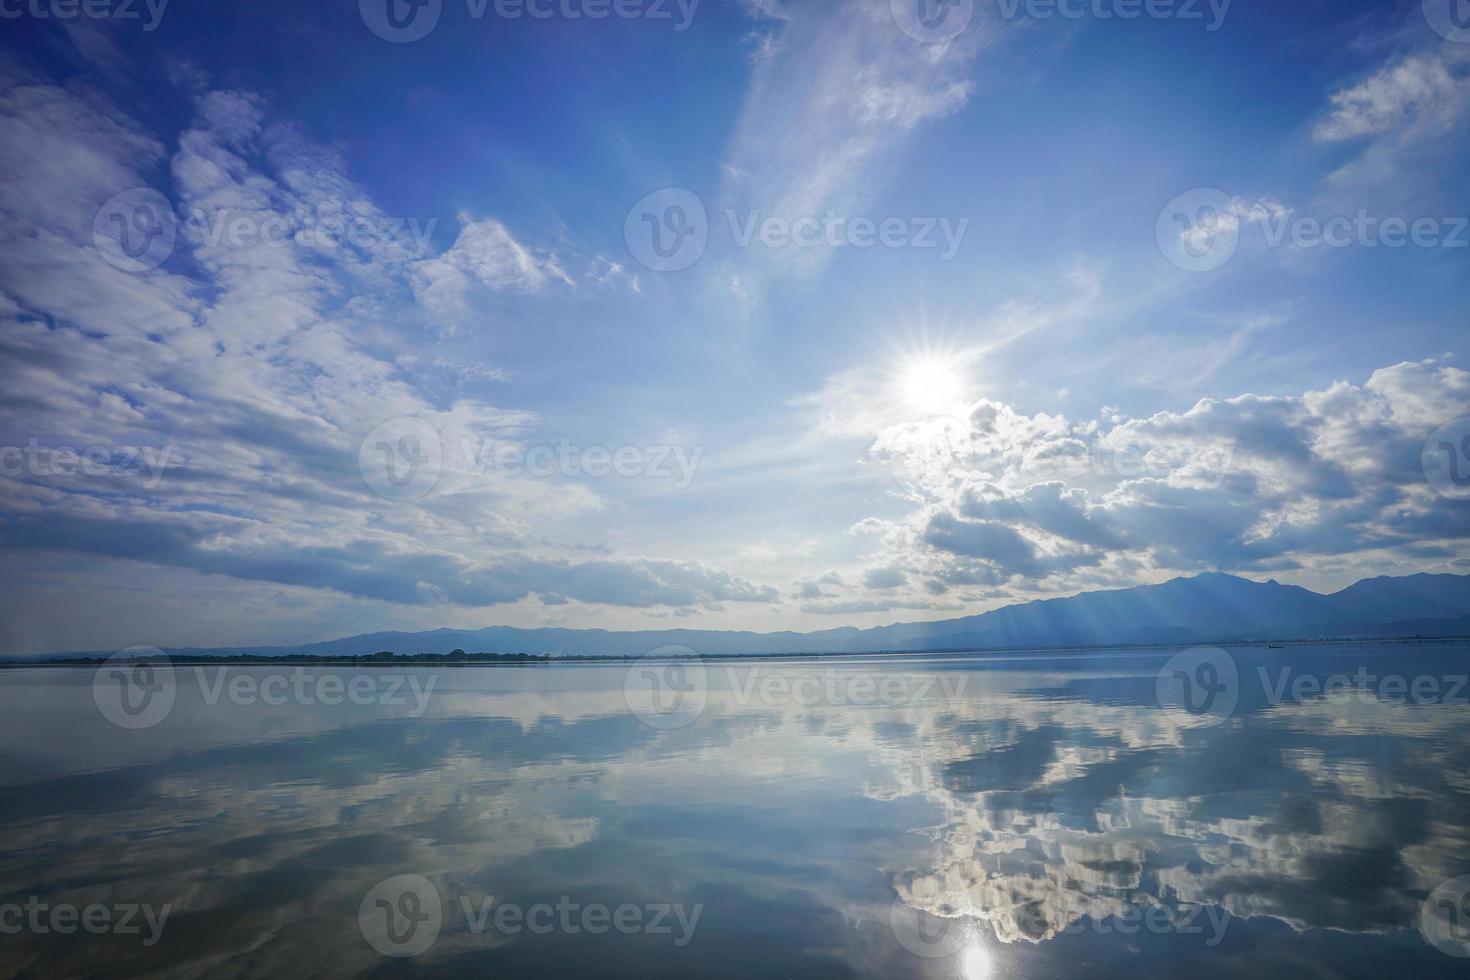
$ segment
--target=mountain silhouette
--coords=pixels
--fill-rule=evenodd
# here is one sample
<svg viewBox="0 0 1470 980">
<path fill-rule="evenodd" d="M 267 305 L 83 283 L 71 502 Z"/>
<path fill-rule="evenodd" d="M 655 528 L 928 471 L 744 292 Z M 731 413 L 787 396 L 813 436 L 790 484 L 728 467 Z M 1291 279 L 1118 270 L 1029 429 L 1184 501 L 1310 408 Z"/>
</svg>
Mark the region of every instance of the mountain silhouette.
<svg viewBox="0 0 1470 980">
<path fill-rule="evenodd" d="M 1022 603 L 963 618 L 861 629 L 846 627 L 804 633 L 677 629 L 649 631 L 612 631 L 593 629 L 491 627 L 471 630 L 443 629 L 420 632 L 379 632 L 290 647 L 184 648 L 167 652 L 190 655 L 293 654 L 328 657 L 391 651 L 402 654 L 442 653 L 459 648 L 474 653 L 526 653 L 571 656 L 637 656 L 668 646 L 685 647 L 700 655 L 866 653 L 870 652 L 1007 649 L 1257 641 L 1324 638 L 1403 638 L 1419 636 L 1470 636 L 1470 576 L 1423 574 L 1365 579 L 1339 592 L 1325 595 L 1274 581 L 1258 582 L 1222 573 L 1208 573 L 1158 584 Z"/>
</svg>

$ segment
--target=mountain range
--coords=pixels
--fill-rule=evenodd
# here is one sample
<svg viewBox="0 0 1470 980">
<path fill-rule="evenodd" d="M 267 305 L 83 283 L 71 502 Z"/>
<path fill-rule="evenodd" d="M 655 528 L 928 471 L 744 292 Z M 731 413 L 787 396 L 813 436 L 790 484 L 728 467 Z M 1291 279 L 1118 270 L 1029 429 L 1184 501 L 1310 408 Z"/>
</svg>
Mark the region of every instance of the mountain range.
<svg viewBox="0 0 1470 980">
<path fill-rule="evenodd" d="M 402 654 L 446 653 L 457 648 L 473 653 L 636 656 L 664 646 L 682 646 L 704 655 L 1013 649 L 1340 638 L 1393 638 L 1470 635 L 1470 576 L 1431 574 L 1366 579 L 1336 593 L 1323 594 L 1273 581 L 1258 582 L 1222 573 L 1208 573 L 1158 584 L 1026 602 L 963 618 L 861 629 L 846 627 L 803 633 L 675 629 L 651 631 L 612 631 L 593 629 L 491 627 L 471 630 L 443 629 L 420 632 L 378 632 L 291 647 L 183 648 L 166 651 L 178 655 L 267 655 L 346 656 L 391 651 Z"/>
</svg>

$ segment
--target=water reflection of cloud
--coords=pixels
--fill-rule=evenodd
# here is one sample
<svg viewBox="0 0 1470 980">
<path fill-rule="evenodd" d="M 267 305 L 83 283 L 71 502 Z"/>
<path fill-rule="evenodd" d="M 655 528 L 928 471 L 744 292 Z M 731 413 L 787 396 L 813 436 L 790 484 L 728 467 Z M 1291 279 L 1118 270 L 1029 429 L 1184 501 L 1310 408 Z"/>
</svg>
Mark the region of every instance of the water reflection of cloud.
<svg viewBox="0 0 1470 980">
<path fill-rule="evenodd" d="M 1377 934 L 1413 928 L 1424 893 L 1465 868 L 1465 796 L 1456 755 L 1465 751 L 1469 721 L 1459 706 L 1408 707 L 1355 696 L 1276 705 L 1221 729 L 1178 730 L 1144 704 L 1125 706 L 1124 684 L 1113 681 L 1108 698 L 1067 700 L 1054 689 L 1032 699 L 1021 693 L 973 719 L 991 725 L 988 748 L 937 738 L 926 747 L 926 765 L 896 758 L 893 771 L 942 809 L 931 866 L 899 876 L 895 887 L 915 908 L 988 922 L 1002 942 L 1045 941 L 1083 919 L 1098 921 L 1136 909 L 1214 906 L 1241 917 L 1270 916 L 1298 930 L 1315 928 Z"/>
<path fill-rule="evenodd" d="M 1329 929 L 1361 937 L 1410 934 L 1422 897 L 1442 880 L 1465 873 L 1470 831 L 1463 757 L 1470 721 L 1461 709 L 1318 700 L 1251 710 L 1221 727 L 1194 725 L 1151 707 L 1148 671 L 1098 671 L 1073 677 L 993 669 L 973 672 L 960 697 L 867 706 L 748 702 L 716 688 L 703 715 L 684 730 L 654 731 L 625 710 L 619 670 L 571 670 L 446 672 L 453 680 L 422 720 L 376 710 L 307 711 L 270 727 L 240 708 L 198 714 L 185 702 L 170 739 L 143 732 L 143 752 L 111 732 L 114 745 L 85 760 L 31 753 L 25 767 L 5 772 L 0 821 L 7 838 L 0 887 L 11 896 L 43 889 L 57 899 L 170 902 L 179 909 L 167 943 L 154 952 L 103 944 L 125 973 L 370 972 L 384 963 L 356 934 L 357 902 L 377 880 L 407 871 L 427 875 L 451 896 L 547 895 L 547 890 L 713 902 L 699 943 L 682 960 L 649 946 L 623 964 L 621 951 L 571 944 L 557 956 L 584 957 L 600 972 L 725 974 L 753 953 L 793 974 L 952 975 L 956 963 L 920 961 L 897 946 L 885 920 L 894 893 L 919 910 L 982 924 L 999 976 L 1035 959 L 1067 972 L 1071 926 L 1153 907 L 1175 914 L 1204 906 L 1294 932 Z M 455 919 L 419 965 L 439 969 L 532 962 L 524 946 L 470 933 Z M 49 724 L 91 746 L 107 742 L 84 688 L 49 693 Z M 7 961 L 7 972 L 47 965 L 80 967 L 94 947 L 40 944 Z M 1209 954 L 1232 972 L 1261 954 L 1252 947 Z"/>
</svg>

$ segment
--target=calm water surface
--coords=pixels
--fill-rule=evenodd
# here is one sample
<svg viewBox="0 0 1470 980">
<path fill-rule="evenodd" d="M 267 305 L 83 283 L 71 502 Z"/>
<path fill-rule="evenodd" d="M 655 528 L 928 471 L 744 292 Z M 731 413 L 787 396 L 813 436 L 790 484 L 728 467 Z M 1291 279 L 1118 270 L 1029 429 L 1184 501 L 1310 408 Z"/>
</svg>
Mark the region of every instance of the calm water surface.
<svg viewBox="0 0 1470 980">
<path fill-rule="evenodd" d="M 176 668 L 149 679 L 61 669 L 0 672 L 0 972 L 5 975 L 322 976 L 427 974 L 499 977 L 1250 977 L 1466 977 L 1470 964 L 1470 830 L 1470 651 L 1390 647 L 1235 651 L 1228 665 L 1133 654 L 1048 659 L 900 658 L 821 662 L 596 665 L 364 671 L 335 668 Z M 140 679 L 168 701 L 118 700 Z M 1188 706 L 1164 696 L 1162 684 L 1193 685 Z"/>
</svg>

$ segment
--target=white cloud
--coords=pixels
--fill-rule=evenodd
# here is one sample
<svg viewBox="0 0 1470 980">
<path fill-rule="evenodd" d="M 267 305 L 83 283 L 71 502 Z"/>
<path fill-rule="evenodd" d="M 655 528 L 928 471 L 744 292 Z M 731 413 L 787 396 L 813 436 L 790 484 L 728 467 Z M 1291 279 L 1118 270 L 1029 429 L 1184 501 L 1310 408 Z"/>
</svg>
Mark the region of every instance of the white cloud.
<svg viewBox="0 0 1470 980">
<path fill-rule="evenodd" d="M 1385 67 L 1358 83 L 1333 93 L 1330 98 L 1331 110 L 1313 132 L 1318 141 L 1339 141 L 1380 134 L 1417 125 L 1444 125 L 1453 121 L 1467 106 L 1465 80 L 1457 77 L 1446 59 L 1438 56 L 1423 55 L 1409 57 Z"/>
<path fill-rule="evenodd" d="M 502 223 L 491 218 L 477 220 L 466 214 L 460 214 L 461 230 L 455 243 L 441 255 L 418 263 L 414 271 L 414 289 L 420 301 L 436 312 L 459 315 L 468 313 L 471 290 L 477 286 L 493 291 L 537 292 L 555 283 L 572 286 L 573 282 L 554 253 L 530 247 L 520 242 Z"/>
<path fill-rule="evenodd" d="M 1457 180 L 1463 153 L 1465 128 L 1470 119 L 1470 54 L 1462 50 L 1464 46 L 1446 42 L 1440 48 L 1394 58 L 1364 79 L 1331 94 L 1329 110 L 1313 131 L 1319 142 L 1362 144 L 1358 154 L 1330 175 L 1327 182 L 1333 187 L 1362 189 L 1369 186 L 1392 190 L 1398 199 L 1437 186 L 1440 180 Z"/>
<path fill-rule="evenodd" d="M 889 563 L 928 578 L 931 592 L 959 585 L 1017 584 L 1052 591 L 1076 587 L 1098 570 L 1120 585 L 1137 579 L 1129 571 L 1159 576 L 1202 569 L 1247 570 L 1301 568 L 1346 557 L 1373 565 L 1370 556 L 1419 555 L 1442 561 L 1470 548 L 1470 520 L 1456 504 L 1433 493 L 1420 466 L 1420 450 L 1432 430 L 1470 412 L 1470 373 L 1440 362 L 1402 363 L 1377 371 L 1361 386 L 1344 382 L 1296 396 L 1241 396 L 1225 400 L 1205 399 L 1186 412 L 1163 412 L 1141 419 L 1073 420 L 1050 414 L 1025 415 L 1002 403 L 984 400 L 972 406 L 959 429 L 947 419 L 893 425 L 879 433 L 870 450 L 874 462 L 899 476 L 911 509 L 903 520 L 867 522 L 881 537 Z"/>
<path fill-rule="evenodd" d="M 921 125 L 952 114 L 965 105 L 974 90 L 967 71 L 974 56 L 989 40 L 988 27 L 978 21 L 949 45 L 925 45 L 904 34 L 893 21 L 888 0 L 858 0 L 850 4 L 781 6 L 760 2 L 752 6 L 763 14 L 781 17 L 778 26 L 760 42 L 754 75 L 722 168 L 730 177 L 723 191 L 724 206 L 790 221 L 824 214 L 829 208 L 846 215 L 864 214 L 886 172 Z M 830 250 L 816 249 L 794 261 L 788 254 L 739 275 L 743 288 L 758 298 L 761 277 L 779 275 L 794 267 L 810 271 L 826 259 Z M 748 250 L 742 261 L 762 262 L 759 250 Z"/>
<path fill-rule="evenodd" d="M 1207 214 L 1201 215 L 1180 232 L 1180 241 L 1192 249 L 1192 254 L 1207 254 L 1218 236 L 1237 234 L 1242 224 L 1267 224 L 1281 221 L 1291 210 L 1274 198 L 1260 198 L 1253 202 L 1237 197 L 1231 199 L 1229 206 L 1222 210 L 1213 210 Z"/>
<path fill-rule="evenodd" d="M 8 177 L 0 197 L 0 229 L 12 243 L 0 279 L 0 356 L 8 376 L 0 413 L 3 445 L 141 447 L 169 461 L 158 480 L 145 482 L 147 474 L 52 472 L 0 477 L 0 538 L 13 551 L 90 555 L 89 561 L 136 562 L 402 604 L 493 605 L 537 595 L 547 602 L 686 607 L 775 600 L 775 591 L 701 563 L 634 554 L 596 557 L 545 540 L 555 523 L 602 507 L 598 494 L 580 483 L 477 468 L 475 446 L 523 447 L 537 419 L 452 391 L 419 389 L 413 375 L 451 369 L 461 378 L 499 378 L 496 367 L 411 354 L 414 332 L 435 323 L 411 298 L 458 306 L 472 289 L 533 291 L 574 281 L 557 255 L 522 244 L 496 219 L 464 220 L 458 241 L 442 255 L 424 259 L 411 239 L 387 234 L 360 240 L 322 232 L 324 221 L 402 228 L 347 177 L 341 160 L 292 126 L 271 122 L 264 101 L 245 92 L 203 92 L 193 125 L 174 139 L 154 138 L 115 106 L 87 93 L 29 82 L 0 93 L 0 136 Z M 405 415 L 425 420 L 442 443 L 443 469 L 436 492 L 416 502 L 394 503 L 372 495 L 358 467 L 358 444 L 377 423 Z M 179 232 L 173 252 L 160 267 L 132 273 L 109 264 L 92 240 L 97 206 L 119 192 L 141 186 L 166 191 Z M 593 261 L 591 273 L 611 283 L 630 279 L 620 266 Z M 280 235 L 221 233 L 220 218 Z"/>
</svg>

